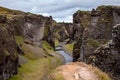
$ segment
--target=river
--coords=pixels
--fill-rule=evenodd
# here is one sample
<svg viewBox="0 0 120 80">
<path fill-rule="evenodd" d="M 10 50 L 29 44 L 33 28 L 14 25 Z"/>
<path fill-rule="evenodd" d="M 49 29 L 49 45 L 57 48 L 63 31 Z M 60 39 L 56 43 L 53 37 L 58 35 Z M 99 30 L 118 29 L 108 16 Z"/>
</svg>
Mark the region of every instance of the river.
<svg viewBox="0 0 120 80">
<path fill-rule="evenodd" d="M 66 64 L 72 62 L 73 60 L 73 58 L 64 51 L 63 47 L 64 43 L 62 41 L 59 46 L 56 47 L 56 51 L 61 55 L 64 57 L 65 61 Z"/>
</svg>

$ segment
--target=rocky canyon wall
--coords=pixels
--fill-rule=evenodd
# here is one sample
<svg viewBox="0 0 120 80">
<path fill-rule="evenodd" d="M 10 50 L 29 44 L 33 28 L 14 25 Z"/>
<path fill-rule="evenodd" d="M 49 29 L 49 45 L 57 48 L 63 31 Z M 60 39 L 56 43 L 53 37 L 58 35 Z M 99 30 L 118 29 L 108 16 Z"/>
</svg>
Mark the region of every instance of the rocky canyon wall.
<svg viewBox="0 0 120 80">
<path fill-rule="evenodd" d="M 120 47 L 119 45 L 115 47 L 112 49 L 108 47 L 99 47 L 102 45 L 106 45 L 104 44 L 109 43 L 116 44 L 116 41 L 118 45 L 119 43 L 119 27 L 116 25 L 119 25 L 120 23 L 120 7 L 114 6 L 100 6 L 96 9 L 91 10 L 93 11 L 77 11 L 73 16 L 74 34 L 73 32 L 74 37 L 75 45 L 74 43 L 73 56 L 73 61 L 82 61 L 90 64 L 93 63 L 94 63 L 94 65 L 98 67 L 102 70 L 111 74 L 112 74 L 113 79 L 118 80 L 120 75 L 116 71 L 120 69 L 119 66 L 119 51 Z M 114 32 L 116 33 L 114 34 L 118 34 L 117 38 L 113 38 Z M 115 24 L 117 27 L 115 29 Z M 92 58 L 92 61 L 89 59 Z M 110 41 L 112 40 L 113 42 Z M 114 49 L 117 48 L 119 49 Z M 90 56 L 93 55 L 95 56 Z M 115 43 L 114 41 L 115 39 Z"/>
<path fill-rule="evenodd" d="M 18 54 L 19 54 L 23 53 L 21 45 L 22 47 L 22 44 L 21 43 L 17 43 L 16 41 L 16 37 L 19 38 L 21 38 L 17 40 L 20 42 L 21 42 L 20 40 L 22 37 L 24 43 L 39 47 L 41 47 L 42 49 L 43 44 L 42 46 L 43 41 L 47 41 L 54 49 L 54 30 L 53 32 L 54 26 L 53 28 L 54 24 L 52 23 L 57 23 L 52 19 L 51 15 L 50 17 L 43 17 L 45 16 L 29 13 L 30 12 L 26 13 L 21 11 L 15 10 L 11 10 L 6 8 L 0 7 L 0 40 L 0 59 L 0 80 L 5 80 L 7 79 L 14 74 L 18 73 L 17 72 L 18 66 L 19 65 L 18 60 Z"/>
</svg>

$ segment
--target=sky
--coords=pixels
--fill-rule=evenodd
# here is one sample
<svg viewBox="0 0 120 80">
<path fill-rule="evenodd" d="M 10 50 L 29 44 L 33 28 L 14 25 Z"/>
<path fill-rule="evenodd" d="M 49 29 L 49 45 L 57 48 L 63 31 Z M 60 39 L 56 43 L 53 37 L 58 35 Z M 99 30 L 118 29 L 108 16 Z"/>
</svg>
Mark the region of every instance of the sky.
<svg viewBox="0 0 120 80">
<path fill-rule="evenodd" d="M 31 13 L 41 14 L 45 16 L 52 16 L 54 20 L 56 20 L 58 22 L 72 22 L 72 15 L 78 10 L 92 10 L 92 8 L 96 8 L 97 6 L 104 5 L 115 5 L 120 6 L 120 0 L 0 0 L 0 6 L 6 7 L 12 9 L 21 10 L 27 12 L 33 12 Z"/>
</svg>

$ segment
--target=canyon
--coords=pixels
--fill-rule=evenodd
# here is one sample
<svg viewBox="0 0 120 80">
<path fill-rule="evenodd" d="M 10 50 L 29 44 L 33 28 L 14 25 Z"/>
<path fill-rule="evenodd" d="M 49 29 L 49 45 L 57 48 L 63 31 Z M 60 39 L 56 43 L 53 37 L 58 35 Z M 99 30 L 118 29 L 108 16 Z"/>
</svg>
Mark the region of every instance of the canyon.
<svg viewBox="0 0 120 80">
<path fill-rule="evenodd" d="M 52 16 L 47 17 L 40 15 L 34 14 L 29 12 L 25 12 L 17 10 L 13 10 L 2 7 L 0 7 L 0 63 L 0 80 L 6 80 L 10 78 L 10 80 L 52 80 L 51 76 L 51 73 L 55 70 L 55 74 L 52 77 L 59 77 L 58 79 L 56 78 L 52 79 L 54 80 L 71 80 L 85 80 L 119 80 L 120 78 L 120 22 L 120 7 L 118 6 L 100 6 L 95 9 L 92 9 L 92 11 L 83 11 L 79 10 L 73 14 L 73 23 L 69 23 L 61 22 L 59 23 L 54 20 L 53 20 Z M 64 55 L 60 54 L 64 53 L 59 50 L 55 51 L 57 47 L 62 47 L 62 49 L 68 57 L 71 60 L 67 61 L 67 60 Z M 86 75 L 81 77 L 83 78 L 76 78 L 78 77 L 73 78 L 73 76 L 78 76 L 78 72 L 79 74 L 83 74 Z M 95 77 L 92 78 L 90 77 L 86 79 L 90 74 Z M 65 59 L 67 62 L 73 62 L 71 63 L 65 64 Z M 65 43 L 62 46 L 61 43 Z M 70 75 L 67 78 L 66 75 Z M 78 68 L 80 70 L 77 72 Z M 73 57 L 73 61 L 71 61 L 72 59 Z M 54 69 L 58 67 L 56 70 Z"/>
</svg>

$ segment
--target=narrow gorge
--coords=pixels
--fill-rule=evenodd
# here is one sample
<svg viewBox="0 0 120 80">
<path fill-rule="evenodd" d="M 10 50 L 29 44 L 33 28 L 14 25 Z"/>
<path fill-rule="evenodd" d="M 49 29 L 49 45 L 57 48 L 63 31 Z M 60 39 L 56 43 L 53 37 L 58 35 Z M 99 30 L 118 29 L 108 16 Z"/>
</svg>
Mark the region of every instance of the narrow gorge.
<svg viewBox="0 0 120 80">
<path fill-rule="evenodd" d="M 0 80 L 119 80 L 120 78 L 120 7 L 118 6 L 107 6 L 103 5 L 105 6 L 99 6 L 95 9 L 93 9 L 90 11 L 84 11 L 80 10 L 76 11 L 73 15 L 73 23 L 60 22 L 56 22 L 50 15 L 49 17 L 22 11 L 9 9 L 8 8 L 0 7 Z"/>
</svg>

